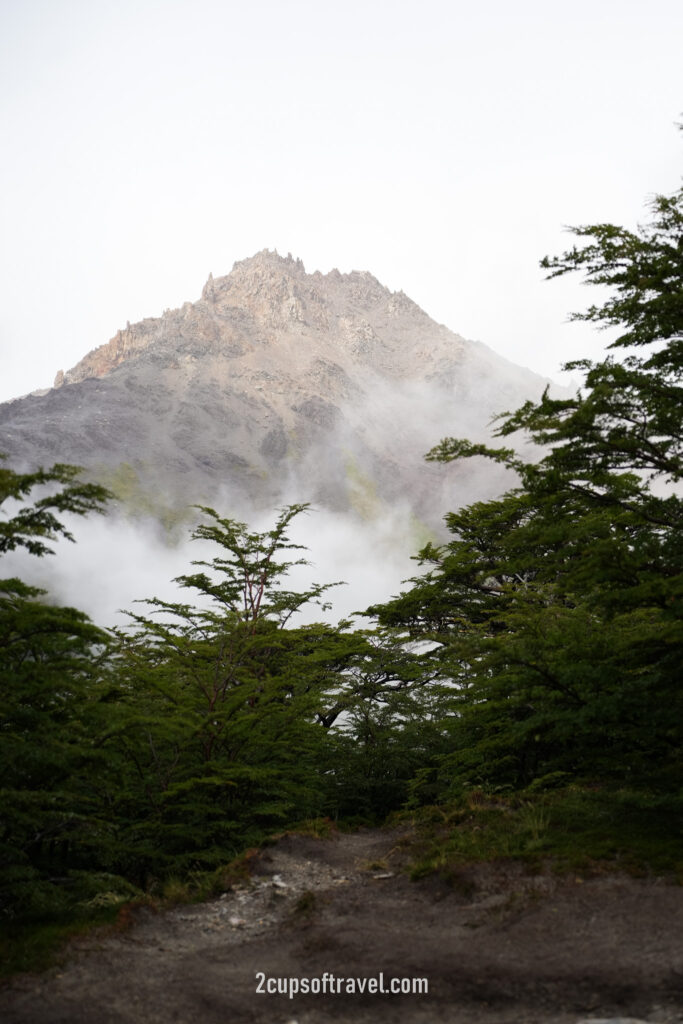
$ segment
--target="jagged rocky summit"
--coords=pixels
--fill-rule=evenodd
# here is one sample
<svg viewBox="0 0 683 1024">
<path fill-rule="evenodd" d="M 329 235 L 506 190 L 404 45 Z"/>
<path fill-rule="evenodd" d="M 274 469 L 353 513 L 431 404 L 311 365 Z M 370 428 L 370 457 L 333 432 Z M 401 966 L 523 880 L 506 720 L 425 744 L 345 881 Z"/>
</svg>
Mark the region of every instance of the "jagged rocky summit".
<svg viewBox="0 0 683 1024">
<path fill-rule="evenodd" d="M 53 389 L 0 404 L 0 447 L 13 465 L 25 468 L 61 461 L 81 465 L 132 506 L 153 512 L 155 501 L 177 506 L 220 498 L 237 509 L 267 507 L 300 499 L 373 518 L 399 503 L 432 524 L 449 508 L 468 499 L 472 467 L 443 467 L 424 463 L 423 454 L 445 435 L 486 436 L 491 416 L 540 395 L 547 381 L 500 358 L 480 343 L 469 342 L 434 321 L 402 292 L 391 292 L 367 272 L 307 274 L 301 261 L 266 250 L 236 264 L 229 275 L 208 280 L 198 301 L 124 328 L 66 372 L 58 372 Z"/>
</svg>

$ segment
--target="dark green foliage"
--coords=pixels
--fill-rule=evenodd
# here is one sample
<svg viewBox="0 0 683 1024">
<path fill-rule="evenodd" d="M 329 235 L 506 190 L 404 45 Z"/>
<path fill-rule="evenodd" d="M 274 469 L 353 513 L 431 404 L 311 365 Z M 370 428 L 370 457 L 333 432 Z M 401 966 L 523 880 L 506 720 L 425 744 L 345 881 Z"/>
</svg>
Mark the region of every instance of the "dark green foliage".
<svg viewBox="0 0 683 1024">
<path fill-rule="evenodd" d="M 133 630 L 120 635 L 118 716 L 107 741 L 122 759 L 115 799 L 126 803 L 116 811 L 128 823 L 121 828 L 120 843 L 143 873 L 213 866 L 261 837 L 270 829 L 296 819 L 320 814 L 324 804 L 324 780 L 317 769 L 324 735 L 318 720 L 336 680 L 332 669 L 341 655 L 336 631 L 323 625 L 295 626 L 290 620 L 307 602 L 319 602 L 328 586 L 316 585 L 299 594 L 283 586 L 288 569 L 301 561 L 286 558 L 297 547 L 288 540 L 288 525 L 306 506 L 293 506 L 282 511 L 273 529 L 263 534 L 250 533 L 244 524 L 220 517 L 213 509 L 202 508 L 206 521 L 195 530 L 193 537 L 216 544 L 219 552 L 210 562 L 193 563 L 200 571 L 178 578 L 177 583 L 196 594 L 196 605 L 150 600 L 153 615 L 133 615 Z"/>
<path fill-rule="evenodd" d="M 683 188 L 670 196 L 657 195 L 650 202 L 651 220 L 635 232 L 610 224 L 583 226 L 570 229 L 579 238 L 593 240 L 587 244 L 572 248 L 561 256 L 544 258 L 540 266 L 551 271 L 550 278 L 583 270 L 588 284 L 610 287 L 612 293 L 602 305 L 593 305 L 586 311 L 572 314 L 572 319 L 594 322 L 601 327 L 616 327 L 623 331 L 613 343 L 613 347 L 644 346 L 660 340 L 682 341 L 683 303 L 681 284 L 683 277 Z M 670 362 L 666 353 L 659 362 L 662 367 Z"/>
<path fill-rule="evenodd" d="M 42 591 L 13 578 L 0 581 L 0 916 L 41 913 L 67 903 L 70 871 L 88 863 L 99 827 L 87 778 L 100 757 L 93 741 L 94 711 L 100 696 L 101 666 L 109 639 L 78 610 L 47 605 Z M 52 470 L 22 475 L 3 467 L 0 471 L 0 554 L 22 546 L 35 556 L 51 553 L 47 542 L 69 534 L 54 512 L 80 514 L 100 510 L 107 494 L 101 488 L 78 484 L 74 467 L 56 466 Z M 1 506 L 26 498 L 37 485 L 48 492 L 31 504 L 9 512 Z"/>
<path fill-rule="evenodd" d="M 73 541 L 73 536 L 58 517 L 59 512 L 81 515 L 94 511 L 102 511 L 103 505 L 110 495 L 105 489 L 96 485 L 80 482 L 78 478 L 80 471 L 77 467 L 58 463 L 49 470 L 40 469 L 32 473 L 19 474 L 0 464 L 0 555 L 22 546 L 32 554 L 40 556 L 53 553 L 47 543 L 61 536 Z M 11 505 L 22 501 L 36 488 L 45 489 L 46 493 L 36 499 L 29 505 L 13 509 L 13 514 L 8 510 L 10 506 L 2 507 L 8 500 Z"/>
<path fill-rule="evenodd" d="M 347 642 L 348 656 L 339 670 L 337 702 L 332 710 L 344 713 L 326 749 L 331 795 L 338 814 L 368 821 L 382 820 L 391 811 L 405 804 L 413 776 L 447 750 L 443 721 L 446 695 L 438 663 L 425 646 L 412 644 L 404 631 L 382 628 L 375 630 L 359 630 L 349 636 Z"/>
<path fill-rule="evenodd" d="M 305 504 L 281 509 L 272 529 L 260 533 L 205 506 L 193 536 L 215 552 L 178 579 L 184 601 L 150 600 L 115 637 L 98 629 L 78 610 L 49 606 L 41 592 L 16 579 L 0 579 L 0 910 L 15 936 L 25 936 L 26 921 L 41 921 L 44 929 L 104 912 L 141 891 L 182 894 L 215 891 L 232 857 L 296 821 L 327 816 L 372 822 L 405 805 L 432 829 L 417 874 L 440 868 L 452 874 L 468 860 L 501 856 L 557 858 L 562 865 L 610 857 L 623 866 L 676 867 L 681 793 L 683 508 L 680 492 L 683 409 L 683 192 L 653 200 L 651 222 L 634 232 L 603 224 L 573 229 L 582 244 L 543 264 L 553 277 L 578 270 L 611 291 L 606 301 L 574 317 L 620 330 L 611 348 L 623 356 L 571 364 L 585 373 L 585 384 L 574 398 L 555 400 L 548 395 L 500 418 L 498 433 L 504 439 L 523 431 L 538 445 L 536 461 L 462 440 L 445 439 L 427 457 L 443 461 L 483 454 L 517 472 L 518 486 L 501 497 L 449 513 L 450 543 L 421 550 L 422 572 L 398 598 L 367 610 L 380 623 L 371 629 L 302 623 L 301 610 L 324 601 L 328 584 L 288 590 L 287 572 L 304 560 L 287 532 Z M 58 516 L 100 510 L 106 492 L 79 482 L 72 466 L 23 475 L 0 466 L 0 554 L 22 547 L 34 555 L 48 554 L 50 540 L 71 535 Z"/>
<path fill-rule="evenodd" d="M 517 471 L 520 486 L 499 500 L 473 505 L 446 518 L 454 539 L 441 549 L 427 548 L 420 554 L 429 571 L 398 599 L 372 610 L 382 621 L 434 642 L 443 672 L 452 682 L 449 752 L 438 759 L 438 768 L 415 778 L 414 800 L 456 792 L 464 785 L 486 784 L 513 788 L 548 779 L 593 778 L 674 791 L 682 782 L 680 753 L 683 706 L 680 683 L 683 648 L 682 610 L 683 510 L 680 494 L 683 409 L 681 362 L 683 355 L 683 191 L 652 201 L 653 221 L 634 234 L 607 224 L 575 229 L 575 234 L 592 242 L 542 264 L 556 275 L 585 269 L 589 282 L 612 286 L 612 297 L 576 317 L 623 329 L 611 347 L 635 346 L 636 354 L 577 364 L 586 372 L 585 385 L 574 399 L 553 400 L 548 394 L 501 418 L 498 434 L 506 438 L 523 429 L 540 447 L 538 461 L 525 461 L 510 448 L 490 449 L 461 440 L 444 440 L 428 457 L 442 461 L 482 454 Z"/>
<path fill-rule="evenodd" d="M 470 885 L 470 897 L 477 877 L 467 870 L 473 865 L 510 859 L 524 861 L 532 873 L 538 865 L 552 863 L 556 870 L 580 873 L 579 881 L 610 868 L 639 875 L 654 872 L 683 880 L 681 796 L 655 796 L 625 789 L 613 790 L 572 786 L 540 792 L 523 791 L 512 795 L 488 794 L 481 790 L 471 790 L 465 797 L 437 806 L 427 806 L 399 818 L 410 820 L 416 829 L 412 845 L 413 879 L 437 872 L 460 891 Z"/>
</svg>

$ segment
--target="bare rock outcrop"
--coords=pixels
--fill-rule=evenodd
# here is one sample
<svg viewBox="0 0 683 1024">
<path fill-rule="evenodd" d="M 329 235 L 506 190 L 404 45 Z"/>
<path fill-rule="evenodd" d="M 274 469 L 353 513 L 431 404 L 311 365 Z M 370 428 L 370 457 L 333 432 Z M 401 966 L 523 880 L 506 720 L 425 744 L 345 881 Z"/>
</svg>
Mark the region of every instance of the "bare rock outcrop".
<svg viewBox="0 0 683 1024">
<path fill-rule="evenodd" d="M 392 293 L 367 272 L 307 274 L 301 260 L 266 250 L 237 263 L 226 277 L 209 277 L 198 300 L 124 328 L 66 372 L 58 371 L 53 390 L 0 405 L 0 447 L 16 465 L 37 465 L 59 460 L 82 465 L 116 490 L 120 475 L 135 475 L 137 488 L 181 504 L 209 499 L 226 491 L 237 505 L 268 506 L 288 500 L 310 500 L 339 508 L 387 508 L 400 501 L 434 526 L 448 508 L 469 498 L 472 467 L 446 469 L 424 463 L 423 454 L 445 435 L 486 436 L 492 415 L 539 395 L 547 382 L 437 324 L 402 292 Z M 490 493 L 500 490 L 501 479 L 491 479 Z M 359 488 L 373 498 L 358 502 Z"/>
</svg>

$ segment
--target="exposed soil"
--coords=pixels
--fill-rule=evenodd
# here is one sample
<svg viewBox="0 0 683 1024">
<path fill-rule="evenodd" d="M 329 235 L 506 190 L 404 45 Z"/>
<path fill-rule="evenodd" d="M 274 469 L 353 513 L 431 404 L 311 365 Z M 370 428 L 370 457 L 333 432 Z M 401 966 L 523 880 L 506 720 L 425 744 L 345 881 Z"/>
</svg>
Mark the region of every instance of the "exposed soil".
<svg viewBox="0 0 683 1024">
<path fill-rule="evenodd" d="M 558 877 L 549 872 L 530 876 L 517 864 L 482 865 L 464 870 L 451 886 L 433 878 L 413 884 L 401 870 L 405 854 L 400 831 L 364 831 L 321 840 L 290 835 L 260 854 L 252 881 L 211 902 L 155 913 L 141 909 L 133 926 L 125 932 L 91 935 L 72 948 L 65 965 L 40 976 L 22 976 L 0 993 L 0 1019 L 6 1024 L 318 1024 L 324 1022 L 364 1024 L 563 1024 L 629 1017 L 660 1024 L 683 1023 L 683 887 L 624 876 Z M 395 978 L 427 978 L 430 991 L 422 995 L 348 992 L 345 980 L 339 993 L 296 995 L 257 993 L 258 972 L 265 974 L 264 989 L 276 979 L 322 979 L 326 971 L 339 979 L 384 977 L 385 988 Z"/>
</svg>

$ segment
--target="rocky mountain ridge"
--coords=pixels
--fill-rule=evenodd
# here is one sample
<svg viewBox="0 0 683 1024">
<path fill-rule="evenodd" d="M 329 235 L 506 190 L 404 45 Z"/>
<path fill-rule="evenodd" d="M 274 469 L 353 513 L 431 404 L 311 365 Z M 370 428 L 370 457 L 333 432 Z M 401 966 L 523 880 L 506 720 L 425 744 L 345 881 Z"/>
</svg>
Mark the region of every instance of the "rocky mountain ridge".
<svg viewBox="0 0 683 1024">
<path fill-rule="evenodd" d="M 434 321 L 402 292 L 391 292 L 367 272 L 307 274 L 301 261 L 266 250 L 237 263 L 226 277 L 208 278 L 199 300 L 128 326 L 55 379 L 54 388 L 0 405 L 0 447 L 15 465 L 32 466 L 61 460 L 78 464 L 136 504 L 145 506 L 144 493 L 174 505 L 208 500 L 221 493 L 234 507 L 267 507 L 290 500 L 311 500 L 326 507 L 372 517 L 401 501 L 417 516 L 434 524 L 452 504 L 467 500 L 469 467 L 446 469 L 424 463 L 423 454 L 444 435 L 486 436 L 490 417 L 531 397 L 539 397 L 547 381 L 502 359 L 481 344 L 469 342 Z"/>
<path fill-rule="evenodd" d="M 260 345 L 281 343 L 283 334 L 300 334 L 304 337 L 311 332 L 327 333 L 338 352 L 359 356 L 385 373 L 400 373 L 405 367 L 396 362 L 397 350 L 382 341 L 382 334 L 407 313 L 413 321 L 420 319 L 433 326 L 426 314 L 402 292 L 392 293 L 367 272 L 307 274 L 301 260 L 264 250 L 252 258 L 237 262 L 229 275 L 216 279 L 210 274 L 197 303 L 186 302 L 180 309 L 168 310 L 159 318 L 149 318 L 119 331 L 110 341 L 90 352 L 72 370 L 58 372 L 54 386 L 58 387 L 93 377 L 101 377 L 153 346 L 160 347 L 171 338 L 174 344 L 183 339 L 201 343 L 206 351 L 217 351 L 231 359 L 245 355 L 244 338 L 246 332 Z"/>
</svg>

